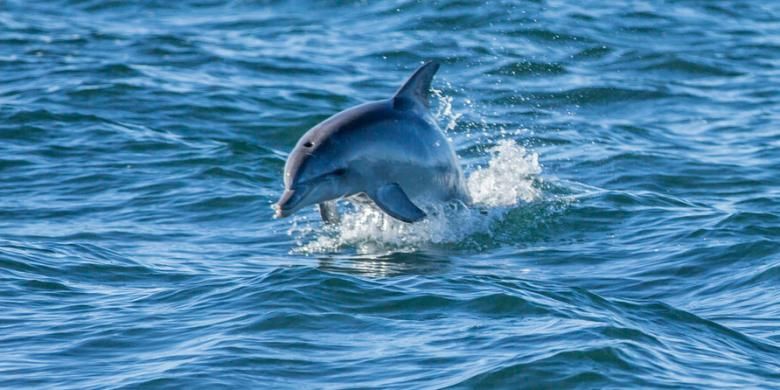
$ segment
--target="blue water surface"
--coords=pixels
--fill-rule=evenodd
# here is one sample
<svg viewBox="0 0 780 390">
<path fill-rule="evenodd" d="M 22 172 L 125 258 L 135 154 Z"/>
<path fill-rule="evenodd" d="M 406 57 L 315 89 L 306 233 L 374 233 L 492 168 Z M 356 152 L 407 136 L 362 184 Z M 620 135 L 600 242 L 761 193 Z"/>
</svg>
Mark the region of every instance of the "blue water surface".
<svg viewBox="0 0 780 390">
<path fill-rule="evenodd" d="M 249 1 L 9 0 L 0 3 L 0 386 L 10 388 L 104 389 L 123 388 L 774 388 L 780 383 L 780 2 L 735 0 L 557 1 Z M 424 59 L 443 63 L 434 83 L 434 114 L 453 143 L 481 206 L 477 212 L 437 217 L 416 226 L 401 225 L 369 210 L 348 210 L 342 226 L 324 227 L 313 207 L 289 219 L 273 219 L 272 205 L 282 192 L 282 169 L 288 152 L 306 130 L 337 111 L 370 100 L 387 98 Z"/>
</svg>

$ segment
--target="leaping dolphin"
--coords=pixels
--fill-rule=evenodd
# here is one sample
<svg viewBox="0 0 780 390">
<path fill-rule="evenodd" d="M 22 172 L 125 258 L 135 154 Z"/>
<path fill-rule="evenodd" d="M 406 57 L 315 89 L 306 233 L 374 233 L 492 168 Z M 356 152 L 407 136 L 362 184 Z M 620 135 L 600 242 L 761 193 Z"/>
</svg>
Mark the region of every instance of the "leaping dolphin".
<svg viewBox="0 0 780 390">
<path fill-rule="evenodd" d="M 435 62 L 427 62 L 418 68 L 390 99 L 362 104 L 336 114 L 307 131 L 300 139 L 287 159 L 284 170 L 285 191 L 274 207 L 278 218 L 287 216 L 308 205 L 318 204 L 321 216 L 327 222 L 337 222 L 339 218 L 335 200 L 347 197 L 360 201 L 370 200 L 381 210 L 392 217 L 408 223 L 420 221 L 427 215 L 423 209 L 428 205 L 456 200 L 466 203 L 470 200 L 456 154 L 429 112 L 428 96 L 431 82 L 440 65 Z"/>
</svg>

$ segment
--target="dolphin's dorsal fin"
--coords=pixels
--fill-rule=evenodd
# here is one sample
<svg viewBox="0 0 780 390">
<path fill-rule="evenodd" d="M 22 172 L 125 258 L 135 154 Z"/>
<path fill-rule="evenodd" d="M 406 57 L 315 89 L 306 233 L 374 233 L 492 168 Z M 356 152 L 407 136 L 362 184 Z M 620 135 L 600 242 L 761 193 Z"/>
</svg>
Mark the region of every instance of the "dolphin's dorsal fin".
<svg viewBox="0 0 780 390">
<path fill-rule="evenodd" d="M 428 97 L 430 87 L 433 77 L 439 68 L 440 64 L 434 61 L 429 61 L 418 68 L 403 84 L 392 98 L 394 107 L 399 108 L 403 108 L 412 106 L 416 103 L 422 104 L 425 108 L 429 107 L 429 102 Z"/>
</svg>

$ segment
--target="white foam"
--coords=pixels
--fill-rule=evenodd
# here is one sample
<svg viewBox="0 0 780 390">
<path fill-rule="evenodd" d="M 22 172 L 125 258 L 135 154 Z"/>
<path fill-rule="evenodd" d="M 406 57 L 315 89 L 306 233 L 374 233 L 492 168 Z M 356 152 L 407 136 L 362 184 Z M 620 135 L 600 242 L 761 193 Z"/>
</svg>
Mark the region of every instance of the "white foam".
<svg viewBox="0 0 780 390">
<path fill-rule="evenodd" d="M 297 237 L 299 246 L 293 251 L 306 254 L 334 252 L 346 247 L 354 247 L 357 252 L 363 254 L 377 254 L 389 251 L 412 251 L 429 244 L 456 243 L 471 235 L 478 233 L 489 233 L 492 224 L 503 216 L 507 210 L 524 202 L 532 202 L 542 195 L 537 187 L 541 170 L 536 153 L 529 153 L 525 148 L 513 141 L 504 140 L 489 150 L 490 158 L 488 165 L 471 173 L 467 179 L 467 185 L 475 205 L 470 209 L 460 205 L 443 205 L 428 211 L 428 217 L 418 223 L 408 224 L 394 219 L 370 206 L 355 206 L 354 210 L 344 213 L 340 224 L 322 227 L 319 222 L 297 219 L 289 233 Z"/>
<path fill-rule="evenodd" d="M 540 190 L 533 185 L 542 170 L 538 160 L 538 153 L 528 153 L 525 148 L 513 141 L 503 140 L 490 150 L 491 156 L 487 167 L 476 170 L 468 176 L 467 183 L 470 193 L 475 203 L 490 207 L 511 206 L 515 205 L 520 201 L 530 202 L 540 197 Z"/>
</svg>

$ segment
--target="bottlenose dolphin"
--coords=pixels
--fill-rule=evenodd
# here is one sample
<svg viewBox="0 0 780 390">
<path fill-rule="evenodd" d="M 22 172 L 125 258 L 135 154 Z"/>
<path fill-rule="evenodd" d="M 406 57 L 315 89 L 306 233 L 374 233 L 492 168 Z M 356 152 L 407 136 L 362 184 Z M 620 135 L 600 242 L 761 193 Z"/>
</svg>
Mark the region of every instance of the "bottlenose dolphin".
<svg viewBox="0 0 780 390">
<path fill-rule="evenodd" d="M 408 223 L 419 221 L 427 215 L 423 209 L 429 205 L 456 200 L 465 203 L 471 202 L 456 155 L 447 139 L 430 114 L 428 97 L 431 81 L 439 66 L 437 62 L 427 62 L 418 68 L 390 99 L 362 104 L 336 114 L 310 129 L 300 139 L 288 157 L 284 170 L 285 191 L 275 205 L 276 217 L 286 217 L 305 206 L 318 204 L 321 216 L 327 222 L 338 222 L 339 216 L 334 200 L 347 197 L 354 201 L 371 203 L 392 217 Z"/>
</svg>

